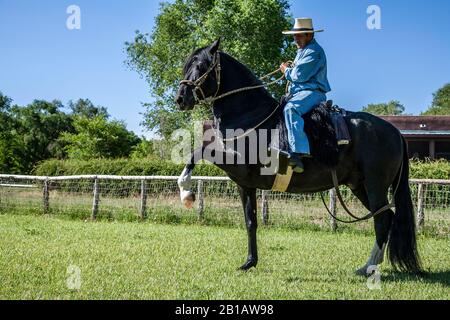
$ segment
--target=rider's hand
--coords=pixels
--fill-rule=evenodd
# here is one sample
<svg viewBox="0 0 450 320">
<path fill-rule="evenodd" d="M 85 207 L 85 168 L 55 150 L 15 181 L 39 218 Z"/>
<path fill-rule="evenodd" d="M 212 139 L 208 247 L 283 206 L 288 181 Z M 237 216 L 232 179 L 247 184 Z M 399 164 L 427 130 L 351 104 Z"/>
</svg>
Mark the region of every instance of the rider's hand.
<svg viewBox="0 0 450 320">
<path fill-rule="evenodd" d="M 287 63 L 282 63 L 280 66 L 280 71 L 284 74 L 286 70 L 289 66 Z"/>
</svg>

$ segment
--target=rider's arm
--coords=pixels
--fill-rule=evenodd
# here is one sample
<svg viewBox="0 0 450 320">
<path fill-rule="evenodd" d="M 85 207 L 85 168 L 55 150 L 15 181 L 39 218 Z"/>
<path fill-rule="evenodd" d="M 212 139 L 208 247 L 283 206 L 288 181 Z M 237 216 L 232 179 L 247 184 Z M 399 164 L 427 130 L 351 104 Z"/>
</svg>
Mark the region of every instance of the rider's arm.
<svg viewBox="0 0 450 320">
<path fill-rule="evenodd" d="M 294 83 L 302 83 L 306 82 L 312 78 L 320 69 L 324 61 L 324 60 L 320 53 L 316 51 L 309 50 L 304 57 L 299 60 L 292 68 L 287 68 L 285 72 L 286 79 Z"/>
</svg>

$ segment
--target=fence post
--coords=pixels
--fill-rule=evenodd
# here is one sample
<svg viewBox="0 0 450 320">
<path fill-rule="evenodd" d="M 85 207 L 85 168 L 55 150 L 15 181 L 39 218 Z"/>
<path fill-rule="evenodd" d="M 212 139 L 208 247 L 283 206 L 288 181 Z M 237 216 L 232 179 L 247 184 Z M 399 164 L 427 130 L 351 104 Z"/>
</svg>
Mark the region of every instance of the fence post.
<svg viewBox="0 0 450 320">
<path fill-rule="evenodd" d="M 47 214 L 49 210 L 49 186 L 48 179 L 46 179 L 44 180 L 43 189 L 43 206 L 44 214 Z"/>
<path fill-rule="evenodd" d="M 98 178 L 95 178 L 94 182 L 93 195 L 93 202 L 91 218 L 93 220 L 95 220 L 97 216 L 99 205 L 99 182 Z"/>
<path fill-rule="evenodd" d="M 145 219 L 147 214 L 146 215 L 147 197 L 147 185 L 145 180 L 141 180 L 141 196 L 140 211 L 140 215 L 141 219 Z"/>
<path fill-rule="evenodd" d="M 424 210 L 424 206 L 425 202 L 424 201 L 425 189 L 425 185 L 421 183 L 419 183 L 418 186 L 418 196 L 417 209 L 418 207 L 417 216 L 417 226 L 419 230 L 423 228 L 424 224 L 424 214 L 425 216 Z"/>
<path fill-rule="evenodd" d="M 204 211 L 204 201 L 203 186 L 203 182 L 202 180 L 198 180 L 197 185 L 198 207 L 198 214 L 200 219 L 204 218 L 203 217 Z"/>
<path fill-rule="evenodd" d="M 336 196 L 336 191 L 334 188 L 329 191 L 329 197 L 330 199 L 329 206 L 331 213 L 336 216 L 337 212 L 336 208 L 336 204 L 337 198 L 336 200 L 337 194 Z M 333 232 L 336 231 L 337 227 L 337 222 L 335 218 L 334 217 L 330 217 L 330 221 L 331 229 Z"/>
<path fill-rule="evenodd" d="M 266 190 L 262 190 L 262 198 L 261 202 L 262 212 L 262 221 L 264 225 L 267 225 L 269 221 L 269 212 L 267 194 L 268 196 L 268 191 Z"/>
</svg>

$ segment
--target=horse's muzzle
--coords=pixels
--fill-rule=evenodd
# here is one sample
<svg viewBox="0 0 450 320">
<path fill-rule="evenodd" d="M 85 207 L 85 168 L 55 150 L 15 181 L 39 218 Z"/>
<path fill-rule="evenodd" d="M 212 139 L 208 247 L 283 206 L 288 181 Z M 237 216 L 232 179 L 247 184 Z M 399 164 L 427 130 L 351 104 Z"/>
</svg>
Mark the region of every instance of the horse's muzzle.
<svg viewBox="0 0 450 320">
<path fill-rule="evenodd" d="M 179 106 L 180 110 L 191 110 L 193 109 L 195 104 L 193 95 L 188 93 L 188 92 L 189 91 L 184 88 L 180 87 L 180 89 L 176 97 L 175 98 L 175 103 Z"/>
</svg>

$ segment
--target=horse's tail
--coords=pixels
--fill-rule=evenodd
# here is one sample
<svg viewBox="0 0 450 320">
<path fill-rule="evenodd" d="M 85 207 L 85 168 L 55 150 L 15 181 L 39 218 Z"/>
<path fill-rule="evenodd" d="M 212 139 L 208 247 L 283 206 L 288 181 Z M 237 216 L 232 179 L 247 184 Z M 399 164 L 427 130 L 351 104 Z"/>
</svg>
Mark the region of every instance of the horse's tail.
<svg viewBox="0 0 450 320">
<path fill-rule="evenodd" d="M 403 151 L 403 160 L 402 169 L 399 170 L 398 176 L 394 184 L 394 188 L 398 185 L 397 191 L 394 197 L 395 203 L 395 213 L 392 224 L 390 234 L 388 248 L 389 259 L 394 268 L 402 271 L 406 271 L 420 274 L 422 270 L 416 242 L 416 228 L 415 219 L 409 184 L 409 163 L 406 140 L 402 137 Z"/>
</svg>

